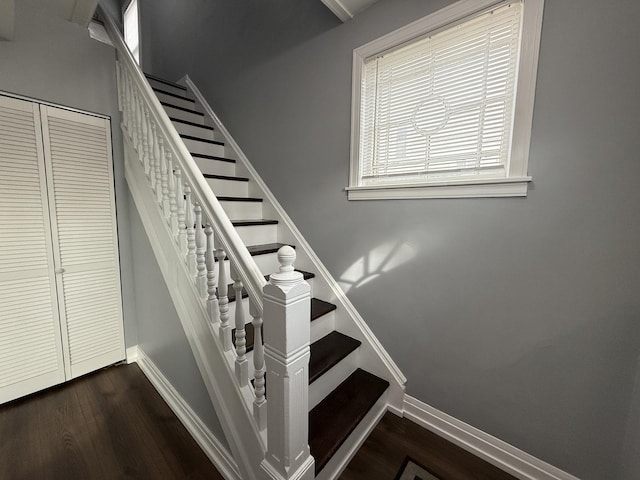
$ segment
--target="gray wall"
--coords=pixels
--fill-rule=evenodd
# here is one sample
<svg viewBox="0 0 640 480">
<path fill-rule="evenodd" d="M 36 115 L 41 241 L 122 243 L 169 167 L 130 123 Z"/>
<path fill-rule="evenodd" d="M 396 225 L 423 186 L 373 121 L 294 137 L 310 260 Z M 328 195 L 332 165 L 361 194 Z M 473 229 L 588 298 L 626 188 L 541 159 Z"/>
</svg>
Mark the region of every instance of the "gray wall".
<svg viewBox="0 0 640 480">
<path fill-rule="evenodd" d="M 640 363 L 639 361 L 634 392 L 632 397 L 631 406 L 624 447 L 621 480 L 637 480 L 640 476 Z"/>
<path fill-rule="evenodd" d="M 117 100 L 115 70 L 115 50 L 109 46 L 91 39 L 86 28 L 71 23 L 55 16 L 55 6 L 46 0 L 18 0 L 16 4 L 16 27 L 14 41 L 0 43 L 0 90 L 50 102 L 110 116 L 112 131 L 114 170 L 123 298 L 126 346 L 137 345 L 134 298 L 132 292 L 131 250 L 129 236 L 129 208 L 124 174 L 122 141 Z"/>
<path fill-rule="evenodd" d="M 134 255 L 133 264 L 137 313 L 139 346 L 153 362 L 220 441 L 228 448 L 225 436 L 213 408 L 188 342 L 151 247 L 134 202 L 131 197 L 131 238 Z"/>
<path fill-rule="evenodd" d="M 228 2 L 186 1 L 178 7 L 168 0 L 142 0 L 144 62 L 153 73 L 175 80 L 188 72 L 333 275 L 339 280 L 356 260 L 375 257 L 376 248 L 391 244 L 411 253 L 412 259 L 347 294 L 408 378 L 407 393 L 584 479 L 621 478 L 624 463 L 628 478 L 640 478 L 630 445 L 638 436 L 638 394 L 633 394 L 640 350 L 640 298 L 638 294 L 640 257 L 639 112 L 640 4 L 630 1 L 550 0 L 546 2 L 529 171 L 534 178 L 527 199 L 482 199 L 348 202 L 343 189 L 348 183 L 352 49 L 448 4 L 451 0 L 383 0 L 344 25 L 337 25 L 318 0 L 280 2 L 267 13 L 258 1 L 248 3 L 242 15 Z M 305 12 L 300 22 L 285 16 L 295 5 Z"/>
</svg>

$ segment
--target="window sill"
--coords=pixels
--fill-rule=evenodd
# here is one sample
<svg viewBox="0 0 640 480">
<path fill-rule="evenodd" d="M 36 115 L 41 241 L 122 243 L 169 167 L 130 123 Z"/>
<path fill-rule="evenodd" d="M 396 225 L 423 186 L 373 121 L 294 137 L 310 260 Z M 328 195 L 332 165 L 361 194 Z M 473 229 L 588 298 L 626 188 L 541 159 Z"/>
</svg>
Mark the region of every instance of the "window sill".
<svg viewBox="0 0 640 480">
<path fill-rule="evenodd" d="M 532 177 L 521 177 L 521 178 L 469 180 L 461 181 L 434 182 L 427 184 L 382 185 L 356 186 L 346 188 L 349 200 L 407 199 L 436 198 L 480 198 L 503 197 L 525 197 L 527 193 L 528 183 L 532 181 Z"/>
</svg>

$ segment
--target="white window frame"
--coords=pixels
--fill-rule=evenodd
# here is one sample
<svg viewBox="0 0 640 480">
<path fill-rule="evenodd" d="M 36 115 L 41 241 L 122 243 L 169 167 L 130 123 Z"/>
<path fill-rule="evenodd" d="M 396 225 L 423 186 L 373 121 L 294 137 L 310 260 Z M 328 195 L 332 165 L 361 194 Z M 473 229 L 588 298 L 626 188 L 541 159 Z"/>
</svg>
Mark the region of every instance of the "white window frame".
<svg viewBox="0 0 640 480">
<path fill-rule="evenodd" d="M 506 0 L 460 0 L 453 4 L 354 50 L 353 61 L 351 140 L 351 156 L 349 185 L 346 189 L 349 200 L 437 198 L 502 197 L 526 196 L 528 184 L 532 180 L 527 170 L 534 104 L 534 98 L 543 14 L 544 0 L 523 0 L 522 37 L 518 68 L 510 158 L 505 177 L 490 179 L 469 179 L 453 178 L 442 180 L 430 180 L 418 183 L 405 183 L 378 185 L 363 185 L 360 176 L 360 124 L 362 77 L 366 60 L 396 47 L 424 37 L 428 33 L 442 28 L 487 9 L 510 3 Z"/>
<path fill-rule="evenodd" d="M 140 34 L 141 28 L 140 9 L 138 0 L 130 0 L 123 10 L 123 29 L 125 42 L 137 63 L 141 66 L 140 56 L 141 58 L 141 38 Z M 135 9 L 137 19 L 135 32 L 128 32 L 128 27 L 129 23 L 126 21 L 126 17 L 130 15 L 133 9 Z M 137 44 L 132 51 L 132 46 L 127 43 L 128 33 L 134 33 L 137 41 Z"/>
</svg>

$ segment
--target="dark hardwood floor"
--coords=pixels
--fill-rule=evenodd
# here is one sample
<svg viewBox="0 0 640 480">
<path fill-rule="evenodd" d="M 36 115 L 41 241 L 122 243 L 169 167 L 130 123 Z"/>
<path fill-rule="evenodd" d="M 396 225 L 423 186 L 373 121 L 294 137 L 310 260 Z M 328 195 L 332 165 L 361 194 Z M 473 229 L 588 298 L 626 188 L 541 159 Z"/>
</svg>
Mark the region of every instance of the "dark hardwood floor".
<svg viewBox="0 0 640 480">
<path fill-rule="evenodd" d="M 514 477 L 408 420 L 397 416 L 387 412 L 342 474 L 339 480 L 394 480 L 406 456 L 410 456 L 442 480 L 516 480 Z"/>
<path fill-rule="evenodd" d="M 136 365 L 132 364 L 108 368 L 46 391 L 0 406 L 0 480 L 182 479 L 192 480 L 203 479 L 221 480 L 221 476 Z M 387 413 L 340 477 L 341 480 L 394 480 L 407 454 L 428 468 L 442 480 L 516 480 L 509 475 L 406 419 Z"/>
<path fill-rule="evenodd" d="M 132 364 L 108 368 L 38 394 L 0 406 L 0 480 L 33 480 L 56 479 L 64 480 L 115 479 L 223 479 L 212 464 L 136 365 Z"/>
</svg>

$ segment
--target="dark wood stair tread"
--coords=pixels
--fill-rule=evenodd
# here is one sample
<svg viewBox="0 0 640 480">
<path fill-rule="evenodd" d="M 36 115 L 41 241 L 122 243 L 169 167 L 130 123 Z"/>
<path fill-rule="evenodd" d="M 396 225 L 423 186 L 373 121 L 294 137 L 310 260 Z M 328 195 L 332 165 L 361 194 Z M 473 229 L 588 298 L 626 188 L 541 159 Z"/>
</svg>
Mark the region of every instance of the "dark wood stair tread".
<svg viewBox="0 0 640 480">
<path fill-rule="evenodd" d="M 197 153 L 190 152 L 191 156 L 195 158 L 200 158 L 204 159 L 221 161 L 231 163 L 236 163 L 236 160 L 228 158 L 212 155 Z"/>
<path fill-rule="evenodd" d="M 202 175 L 206 178 L 216 179 L 223 180 L 236 181 L 245 182 L 249 182 L 249 178 L 243 177 L 227 176 L 223 175 L 211 174 L 206 174 L 206 173 Z"/>
<path fill-rule="evenodd" d="M 250 202 L 254 203 L 263 202 L 263 198 L 251 197 L 244 197 L 224 196 L 217 196 L 218 201 L 227 201 L 246 202 Z"/>
<path fill-rule="evenodd" d="M 204 113 L 191 109 L 171 104 L 167 102 L 162 102 L 161 100 L 160 104 L 166 107 L 170 107 L 179 110 L 198 115 L 203 116 L 204 116 Z"/>
<path fill-rule="evenodd" d="M 315 320 L 337 309 L 337 305 L 333 304 L 320 299 L 312 298 L 311 311 L 311 321 Z"/>
<path fill-rule="evenodd" d="M 350 376 L 309 413 L 309 442 L 311 453 L 315 459 L 315 471 L 316 475 L 325 467 L 327 463 L 370 410 L 389 386 L 389 382 L 358 368 L 354 373 Z"/>
<path fill-rule="evenodd" d="M 170 117 L 171 121 L 196 127 L 212 131 L 215 129 L 212 127 L 207 125 L 203 125 L 198 123 L 189 121 L 187 120 Z"/>
<path fill-rule="evenodd" d="M 217 145 L 222 146 L 224 146 L 224 142 L 208 139 L 191 135 L 185 134 L 180 134 L 180 137 L 183 139 L 197 141 L 205 143 Z"/>
<path fill-rule="evenodd" d="M 259 219 L 254 219 L 250 220 L 232 220 L 232 224 L 237 227 L 242 226 L 251 226 L 270 225 L 277 224 L 279 220 Z"/>
<path fill-rule="evenodd" d="M 232 287 L 233 283 L 228 286 L 228 298 L 229 302 L 233 302 L 236 300 L 236 296 L 235 291 Z M 315 274 L 311 272 L 308 272 L 295 269 L 303 274 L 303 279 L 307 280 L 315 277 Z M 248 294 L 243 286 L 242 293 L 242 298 L 247 298 Z M 269 275 L 265 275 L 265 278 L 268 282 L 269 278 Z"/>
<path fill-rule="evenodd" d="M 186 91 L 187 90 L 185 86 L 157 77 L 151 74 L 145 73 L 144 75 L 149 79 L 151 79 L 161 83 L 181 89 Z"/>
<path fill-rule="evenodd" d="M 311 310 L 310 321 L 313 321 L 319 318 L 325 314 L 335 309 L 335 305 L 333 305 L 333 308 L 327 311 L 323 304 L 328 304 L 328 302 L 315 298 L 311 298 Z M 246 339 L 246 344 L 247 352 L 253 351 L 254 339 L 254 327 L 250 324 L 245 325 Z M 235 346 L 235 329 L 233 329 L 232 334 L 232 341 Z M 321 307 L 324 313 L 318 314 L 317 310 L 319 305 L 323 305 Z"/>
<path fill-rule="evenodd" d="M 333 331 L 311 345 L 311 354 L 309 368 L 309 385 L 315 381 L 355 350 L 361 345 L 360 341 L 345 335 L 337 331 Z"/>
<path fill-rule="evenodd" d="M 153 91 L 159 93 L 173 97 L 182 100 L 191 102 L 195 104 L 195 100 L 186 96 L 167 91 L 160 88 L 152 87 Z"/>
</svg>

